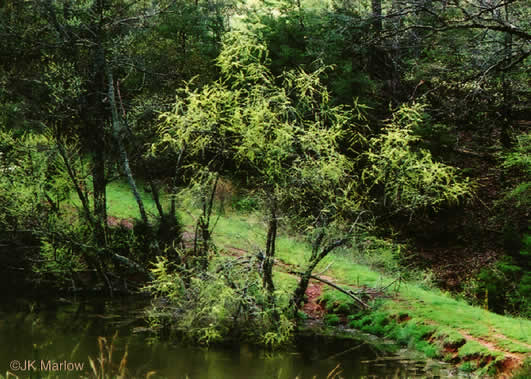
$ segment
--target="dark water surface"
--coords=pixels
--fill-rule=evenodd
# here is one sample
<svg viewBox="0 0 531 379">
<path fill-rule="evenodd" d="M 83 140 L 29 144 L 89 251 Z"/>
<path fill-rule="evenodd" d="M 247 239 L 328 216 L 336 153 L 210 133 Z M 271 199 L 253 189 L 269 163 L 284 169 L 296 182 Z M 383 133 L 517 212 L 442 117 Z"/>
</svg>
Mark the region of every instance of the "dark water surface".
<svg viewBox="0 0 531 379">
<path fill-rule="evenodd" d="M 297 337 L 294 346 L 283 352 L 264 352 L 247 345 L 208 349 L 182 344 L 175 341 L 157 341 L 145 329 L 146 324 L 143 318 L 143 308 L 148 302 L 143 299 L 128 298 L 114 299 L 57 299 L 51 300 L 0 299 L 0 378 L 8 371 L 22 378 L 30 377 L 29 368 L 37 368 L 31 376 L 35 378 L 40 374 L 44 377 L 82 377 L 90 372 L 89 357 L 96 358 L 99 353 L 97 336 L 105 336 L 109 341 L 118 330 L 118 337 L 114 346 L 113 361 L 118 366 L 127 346 L 128 352 L 127 367 L 132 378 L 143 377 L 150 371 L 156 371 L 155 377 L 198 379 L 233 378 L 326 378 L 329 372 L 340 363 L 343 378 L 385 378 L 446 377 L 445 368 L 438 364 L 421 360 L 411 352 L 400 350 L 395 346 L 378 339 L 351 331 L 355 338 L 327 337 L 305 334 Z"/>
</svg>

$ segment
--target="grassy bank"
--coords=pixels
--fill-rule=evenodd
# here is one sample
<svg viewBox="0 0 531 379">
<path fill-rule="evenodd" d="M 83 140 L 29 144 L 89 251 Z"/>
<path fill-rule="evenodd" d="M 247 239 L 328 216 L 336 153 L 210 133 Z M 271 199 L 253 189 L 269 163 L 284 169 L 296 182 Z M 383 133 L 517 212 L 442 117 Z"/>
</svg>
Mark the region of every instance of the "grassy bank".
<svg viewBox="0 0 531 379">
<path fill-rule="evenodd" d="M 444 359 L 457 365 L 464 371 L 473 371 L 480 375 L 512 372 L 522 364 L 531 353 L 531 320 L 499 315 L 482 308 L 471 306 L 464 301 L 456 299 L 449 294 L 432 287 L 419 276 L 418 281 L 400 282 L 396 281 L 398 275 L 386 274 L 359 262 L 363 257 L 354 248 L 340 250 L 326 258 L 316 270 L 333 279 L 336 284 L 353 288 L 388 288 L 371 303 L 371 311 L 359 312 L 351 298 L 335 290 L 326 288 L 321 296 L 327 306 L 329 314 L 335 313 L 351 327 L 396 340 L 403 344 L 424 352 L 428 357 Z M 213 237 L 218 248 L 230 253 L 256 252 L 265 245 L 265 220 L 257 213 L 240 213 L 229 210 L 217 219 Z M 280 235 L 278 240 L 277 251 L 278 264 L 275 278 L 281 288 L 289 290 L 295 287 L 298 278 L 285 273 L 287 266 L 296 270 L 302 269 L 310 253 L 310 247 L 301 237 Z M 130 193 L 120 184 L 112 184 L 109 188 L 109 214 L 117 217 L 128 218 L 138 217 L 138 211 Z M 192 204 L 186 204 L 187 209 L 182 209 L 182 221 L 192 229 L 195 211 Z M 148 193 L 143 193 L 147 209 L 155 209 Z"/>
<path fill-rule="evenodd" d="M 458 365 L 465 371 L 475 371 L 480 375 L 502 371 L 509 372 L 531 354 L 531 321 L 526 319 L 503 316 L 469 304 L 435 288 L 430 288 L 420 280 L 416 282 L 397 283 L 396 276 L 389 276 L 356 262 L 359 257 L 358 252 L 346 249 L 329 256 L 315 271 L 319 272 L 327 268 L 325 275 L 333 279 L 335 283 L 348 287 L 357 288 L 363 287 L 382 288 L 393 282 L 384 295 L 374 301 L 372 312 L 358 312 L 352 299 L 336 290 L 326 288 L 322 297 L 331 313 L 337 312 L 342 316 L 347 316 L 349 326 L 396 340 L 403 344 L 421 351 L 431 358 L 440 358 Z M 218 246 L 251 250 L 263 245 L 265 238 L 264 226 L 257 215 L 245 216 L 234 214 L 220 219 L 214 237 Z M 295 270 L 301 269 L 310 252 L 310 246 L 294 237 L 280 236 L 278 243 L 278 258 L 280 262 L 293 265 Z M 280 274 L 277 279 L 290 281 L 293 286 L 295 278 Z M 284 269 L 279 265 L 279 272 Z"/>
</svg>

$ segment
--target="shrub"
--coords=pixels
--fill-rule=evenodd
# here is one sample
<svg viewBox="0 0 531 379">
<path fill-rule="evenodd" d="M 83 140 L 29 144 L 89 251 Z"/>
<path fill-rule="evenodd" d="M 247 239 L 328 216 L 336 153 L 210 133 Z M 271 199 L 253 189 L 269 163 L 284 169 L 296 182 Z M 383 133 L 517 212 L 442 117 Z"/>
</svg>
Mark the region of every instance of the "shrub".
<svg viewBox="0 0 531 379">
<path fill-rule="evenodd" d="M 527 317 L 531 317 L 531 272 L 529 269 L 529 264 L 524 261 L 520 263 L 514 258 L 510 256 L 505 256 L 491 267 L 485 268 L 480 272 L 476 280 L 472 282 L 470 286 L 473 297 L 481 304 L 498 313 L 502 313 L 507 311 Z M 523 257 L 528 257 L 530 253 L 531 247 L 529 235 L 527 233 L 524 239 L 525 246 L 519 254 Z"/>
<path fill-rule="evenodd" d="M 147 314 L 154 329 L 169 327 L 172 332 L 198 343 L 207 345 L 235 338 L 274 348 L 289 341 L 294 327 L 292 321 L 280 310 L 287 308 L 280 293 L 275 293 L 276 297 L 273 301 L 263 288 L 261 277 L 257 271 L 258 263 L 255 257 L 239 258 L 219 258 L 210 265 L 209 271 L 192 271 L 171 263 L 165 257 L 158 257 L 152 272 L 156 279 L 144 289 L 155 296 L 154 304 Z"/>
<path fill-rule="evenodd" d="M 259 207 L 259 202 L 257 198 L 247 195 L 241 197 L 234 200 L 233 205 L 233 206 L 237 211 L 245 213 L 249 213 L 254 211 L 258 209 Z"/>
<path fill-rule="evenodd" d="M 381 199 L 378 204 L 387 212 L 403 213 L 412 216 L 424 210 L 429 209 L 437 210 L 444 206 L 458 203 L 472 194 L 472 186 L 468 180 L 460 179 L 456 168 L 434 161 L 430 152 L 423 149 L 415 149 L 414 144 L 419 141 L 419 137 L 415 136 L 412 131 L 424 123 L 422 114 L 424 106 L 416 103 L 410 106 L 404 105 L 394 112 L 392 119 L 388 123 L 382 134 L 372 139 L 370 145 L 370 149 L 366 154 L 368 164 L 362 174 L 363 181 L 373 195 L 379 195 Z"/>
<path fill-rule="evenodd" d="M 491 220 L 493 228 L 502 229 L 500 244 L 505 248 L 505 255 L 499 259 L 497 263 L 482 270 L 475 281 L 470 282 L 468 291 L 475 301 L 498 313 L 510 312 L 527 317 L 531 317 L 531 267 L 529 258 L 531 254 L 531 231 L 529 227 L 528 218 L 531 199 L 531 133 L 525 133 L 516 137 L 515 143 L 512 149 L 500 155 L 500 167 L 504 172 L 505 193 L 503 197 L 495 203 L 495 215 Z"/>
</svg>

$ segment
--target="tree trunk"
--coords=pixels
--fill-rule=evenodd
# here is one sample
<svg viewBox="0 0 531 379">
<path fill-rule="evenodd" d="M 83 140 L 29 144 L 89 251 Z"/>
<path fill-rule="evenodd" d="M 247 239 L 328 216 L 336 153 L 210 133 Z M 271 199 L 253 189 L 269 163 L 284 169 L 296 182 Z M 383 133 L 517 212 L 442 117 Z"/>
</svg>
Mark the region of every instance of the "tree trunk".
<svg viewBox="0 0 531 379">
<path fill-rule="evenodd" d="M 309 266 L 306 270 L 302 275 L 298 285 L 294 293 L 292 302 L 295 310 L 296 311 L 300 306 L 304 300 L 304 296 L 309 284 L 311 277 L 313 271 L 319 262 L 319 260 L 313 260 Z"/>
<path fill-rule="evenodd" d="M 402 24 L 402 19 L 400 15 L 401 10 L 401 3 L 397 0 L 393 0 L 391 12 L 392 16 L 390 20 L 391 27 L 393 31 L 391 39 L 391 43 L 389 57 L 389 92 L 391 100 L 395 106 L 400 103 L 400 99 L 398 97 L 398 91 L 400 79 L 400 64 L 401 66 L 400 57 L 400 31 Z"/>
<path fill-rule="evenodd" d="M 71 164 L 70 160 L 62 143 L 60 142 L 58 136 L 57 140 L 57 144 L 59 152 L 65 164 L 67 171 L 69 177 L 73 184 L 79 199 L 80 199 L 85 217 L 90 224 L 94 225 L 94 221 L 91 213 L 90 208 L 89 200 L 86 193 L 77 180 L 77 176 Z"/>
<path fill-rule="evenodd" d="M 304 299 L 304 295 L 308 287 L 309 281 L 312 276 L 313 271 L 322 260 L 332 251 L 348 242 L 352 236 L 352 230 L 343 238 L 330 242 L 321 249 L 322 244 L 325 237 L 325 231 L 321 230 L 312 244 L 312 252 L 309 265 L 305 272 L 301 274 L 301 278 L 292 298 L 291 302 L 295 312 L 297 310 Z"/>
<path fill-rule="evenodd" d="M 512 102 L 511 104 L 512 93 L 511 82 L 507 77 L 507 73 L 503 69 L 502 74 L 503 98 L 501 128 L 500 141 L 503 147 L 507 149 L 511 147 L 511 139 L 510 132 L 512 121 Z M 504 40 L 504 53 L 506 62 L 505 65 L 507 66 L 511 63 L 512 49 L 512 34 L 508 33 L 505 33 Z M 509 5 L 505 3 L 505 22 L 509 23 Z"/>
<path fill-rule="evenodd" d="M 122 123 L 118 114 L 115 97 L 113 76 L 110 69 L 107 65 L 105 65 L 108 85 L 108 96 L 111 106 L 112 120 L 113 134 L 118 145 L 125 175 L 126 175 L 128 182 L 138 206 L 142 222 L 147 225 L 148 224 L 148 220 L 143 203 L 138 191 L 134 177 L 130 168 L 127 152 L 124 145 L 123 138 L 123 130 Z"/>
<path fill-rule="evenodd" d="M 372 79 L 381 79 L 381 70 L 384 65 L 383 53 L 380 47 L 379 40 L 380 39 L 383 26 L 382 17 L 382 0 L 371 0 L 371 13 L 372 20 L 371 22 L 372 26 L 370 34 L 370 37 L 373 41 L 368 57 L 368 64 L 367 71 Z"/>
<path fill-rule="evenodd" d="M 97 139 L 101 141 L 100 146 L 93 153 L 93 163 L 92 167 L 93 187 L 94 221 L 95 219 L 95 236 L 98 247 L 106 247 L 106 222 L 107 218 L 106 205 L 106 187 L 105 164 L 104 143 L 101 135 L 102 133 L 98 133 L 98 137 Z"/>
<path fill-rule="evenodd" d="M 270 208 L 270 219 L 268 225 L 268 231 L 266 245 L 266 251 L 264 259 L 263 270 L 263 284 L 267 291 L 271 294 L 274 292 L 275 288 L 273 280 L 272 272 L 274 264 L 274 260 L 276 245 L 276 237 L 277 233 L 278 223 L 276 212 L 276 200 L 272 198 Z"/>
<path fill-rule="evenodd" d="M 165 218 L 164 212 L 161 203 L 160 204 L 159 190 L 154 181 L 154 180 L 150 178 L 149 181 L 150 188 L 153 200 L 154 200 L 161 222 L 164 222 Z"/>
<path fill-rule="evenodd" d="M 178 176 L 180 172 L 181 161 L 184 153 L 186 149 L 186 146 L 182 146 L 184 147 L 180 150 L 175 169 L 174 177 L 172 181 L 172 189 L 171 187 L 172 194 L 170 202 L 170 209 L 169 216 L 170 220 L 174 221 L 176 217 L 176 195 L 178 188 Z"/>
<path fill-rule="evenodd" d="M 374 30 L 375 34 L 380 34 L 382 30 L 382 0 L 371 0 L 371 11 L 373 20 L 372 22 L 373 27 L 374 25 Z"/>
</svg>

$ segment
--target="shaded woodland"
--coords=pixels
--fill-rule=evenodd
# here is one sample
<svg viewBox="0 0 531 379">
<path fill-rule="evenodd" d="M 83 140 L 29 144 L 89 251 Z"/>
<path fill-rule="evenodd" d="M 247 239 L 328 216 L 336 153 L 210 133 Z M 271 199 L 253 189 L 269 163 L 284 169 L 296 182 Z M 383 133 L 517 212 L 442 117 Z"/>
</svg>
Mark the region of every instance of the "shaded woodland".
<svg viewBox="0 0 531 379">
<path fill-rule="evenodd" d="M 201 342 L 215 341 L 227 334 L 258 330 L 265 345 L 281 344 L 291 332 L 309 282 L 321 261 L 338 250 L 354 246 L 378 254 L 377 246 L 393 246 L 390 261 L 403 278 L 428 274 L 435 285 L 495 312 L 529 317 L 531 291 L 529 210 L 530 206 L 530 122 L 531 3 L 523 0 L 419 0 L 323 1 L 153 0 L 4 1 L 0 7 L 0 287 L 32 292 L 95 292 L 113 296 L 148 289 L 159 302 L 153 311 L 154 324 L 168 323 L 168 304 L 183 308 L 172 315 Z M 261 217 L 266 236 L 249 255 L 231 260 L 213 240 L 218 216 L 227 207 L 244 215 L 254 211 Z M 290 293 L 279 295 L 282 280 L 274 276 L 280 232 L 300 236 L 312 247 L 309 255 L 292 273 L 301 279 Z M 124 184 L 130 204 L 138 211 L 135 219 L 116 216 L 109 205 L 110 185 Z M 183 222 L 185 212 L 193 213 L 193 224 Z M 205 308 L 211 313 L 207 319 L 196 317 Z M 149 194 L 150 209 L 143 194 Z M 240 330 L 231 323 L 241 321 Z"/>
</svg>

